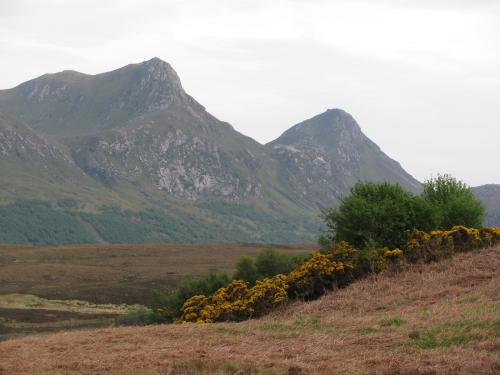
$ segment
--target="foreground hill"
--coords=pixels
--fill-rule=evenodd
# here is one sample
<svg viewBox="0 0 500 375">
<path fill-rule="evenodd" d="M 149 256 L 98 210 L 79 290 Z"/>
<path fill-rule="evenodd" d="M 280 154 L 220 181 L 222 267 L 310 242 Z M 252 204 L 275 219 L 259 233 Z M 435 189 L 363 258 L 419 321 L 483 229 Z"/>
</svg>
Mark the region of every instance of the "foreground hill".
<svg viewBox="0 0 500 375">
<path fill-rule="evenodd" d="M 45 337 L 34 337 L 0 343 L 1 369 L 6 373 L 54 373 L 79 374 L 83 373 L 148 374 L 172 373 L 183 374 L 258 374 L 458 374 L 496 374 L 500 369 L 498 350 L 500 343 L 499 319 L 500 247 L 478 252 L 458 255 L 452 259 L 432 264 L 408 266 L 404 272 L 388 271 L 353 284 L 345 289 L 333 292 L 314 302 L 296 304 L 263 319 L 238 323 L 158 326 L 139 328 L 118 328 L 57 334 Z"/>
<path fill-rule="evenodd" d="M 333 206 L 357 180 L 397 182 L 409 190 L 417 190 L 420 184 L 364 135 L 353 117 L 339 109 L 330 110 L 293 127 L 269 145 L 263 145 L 237 131 L 230 125 L 216 118 L 184 90 L 177 74 L 169 64 L 157 58 L 97 75 L 68 71 L 44 75 L 7 90 L 0 90 L 0 150 L 8 150 L 9 154 L 1 159 L 2 191 L 0 197 L 0 215 L 8 222 L 18 222 L 15 228 L 0 225 L 0 242 L 38 243 L 100 242 L 221 241 L 298 242 L 315 240 L 318 233 L 320 208 Z M 64 235 L 52 235 L 51 230 L 56 226 L 31 220 L 33 216 L 45 218 L 46 223 L 61 222 L 60 217 L 71 217 L 74 230 L 64 230 Z M 12 141 L 12 128 L 19 134 L 29 134 L 29 142 Z M 27 148 L 46 152 L 39 158 Z"/>
</svg>

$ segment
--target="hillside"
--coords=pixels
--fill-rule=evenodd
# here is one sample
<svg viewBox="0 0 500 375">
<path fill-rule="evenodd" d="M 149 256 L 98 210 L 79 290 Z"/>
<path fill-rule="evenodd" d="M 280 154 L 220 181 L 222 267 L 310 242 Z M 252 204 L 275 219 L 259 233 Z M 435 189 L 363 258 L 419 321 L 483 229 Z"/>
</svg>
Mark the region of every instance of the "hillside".
<svg viewBox="0 0 500 375">
<path fill-rule="evenodd" d="M 9 150 L 8 158 L 1 158 L 2 191 L 0 195 L 0 211 L 5 222 L 17 222 L 15 226 L 0 225 L 0 242 L 48 244 L 88 242 L 209 242 L 220 241 L 268 242 L 309 242 L 317 238 L 320 225 L 319 210 L 336 204 L 357 180 L 397 182 L 409 190 L 418 190 L 419 183 L 364 135 L 353 117 L 341 110 L 333 109 L 295 126 L 271 143 L 263 145 L 237 131 L 230 125 L 216 118 L 184 90 L 177 74 L 169 64 L 157 58 L 131 65 L 113 71 L 94 75 L 70 71 L 44 75 L 7 90 L 0 90 L 1 121 L 16 124 L 16 129 L 30 135 L 30 144 L 12 143 L 5 136 L 5 126 L 0 127 L 0 150 Z M 63 217 L 73 222 L 72 229 L 66 228 L 61 234 L 53 234 L 50 223 L 63 221 Z M 29 147 L 50 152 L 50 157 L 30 157 Z"/>
<path fill-rule="evenodd" d="M 237 323 L 116 328 L 56 334 L 44 337 L 33 337 L 0 343 L 1 369 L 4 373 L 31 373 L 44 374 L 62 372 L 69 374 L 83 373 L 158 374 L 163 373 L 186 374 L 192 373 L 211 374 L 346 374 L 497 374 L 500 368 L 498 353 L 500 339 L 498 311 L 500 301 L 499 286 L 500 247 L 459 255 L 452 259 L 425 265 L 412 265 L 401 271 L 390 270 L 355 283 L 344 289 L 332 292 L 314 302 L 296 304 L 263 319 Z"/>
<path fill-rule="evenodd" d="M 482 201 L 485 207 L 486 211 L 486 225 L 493 226 L 500 226 L 500 185 L 496 184 L 488 184 L 472 188 L 476 197 Z"/>
</svg>

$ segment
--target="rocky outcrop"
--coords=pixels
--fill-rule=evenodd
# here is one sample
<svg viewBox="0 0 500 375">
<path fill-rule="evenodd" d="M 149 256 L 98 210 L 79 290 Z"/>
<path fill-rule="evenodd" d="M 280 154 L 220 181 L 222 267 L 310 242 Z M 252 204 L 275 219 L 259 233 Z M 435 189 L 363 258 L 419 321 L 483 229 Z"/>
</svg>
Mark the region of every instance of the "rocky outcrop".
<svg viewBox="0 0 500 375">
<path fill-rule="evenodd" d="M 66 154 L 52 144 L 44 137 L 38 134 L 12 117 L 0 112 L 0 157 L 4 159 L 21 159 L 43 167 L 50 167 L 50 163 L 57 161 L 71 164 L 74 162 Z"/>
</svg>

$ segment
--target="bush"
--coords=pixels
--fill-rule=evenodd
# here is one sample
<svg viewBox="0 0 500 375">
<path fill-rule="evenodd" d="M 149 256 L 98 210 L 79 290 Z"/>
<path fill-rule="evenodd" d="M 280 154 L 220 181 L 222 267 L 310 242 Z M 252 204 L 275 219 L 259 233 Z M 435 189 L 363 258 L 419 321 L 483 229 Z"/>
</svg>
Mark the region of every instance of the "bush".
<svg viewBox="0 0 500 375">
<path fill-rule="evenodd" d="M 292 271 L 301 261 L 307 257 L 306 253 L 293 255 L 284 252 L 280 252 L 272 249 L 265 249 L 257 254 L 255 261 L 248 257 L 241 257 L 237 265 L 237 269 L 232 279 L 237 279 L 246 281 L 251 285 L 255 284 L 256 280 L 272 277 L 279 274 L 286 274 Z"/>
<path fill-rule="evenodd" d="M 174 293 L 164 294 L 158 291 L 153 291 L 153 316 L 152 321 L 160 323 L 170 323 L 180 318 L 182 309 L 185 302 L 196 296 L 193 308 L 197 311 L 201 311 L 200 304 L 202 305 L 207 302 L 199 298 L 199 296 L 210 295 L 222 288 L 227 286 L 231 282 L 231 278 L 227 273 L 213 272 L 181 282 Z M 251 286 L 256 284 L 257 280 L 272 278 L 279 274 L 287 274 L 296 267 L 299 262 L 307 256 L 305 253 L 292 255 L 270 249 L 266 249 L 258 253 L 255 261 L 248 257 L 241 257 L 237 265 L 237 270 L 234 275 L 233 280 L 238 280 Z M 218 314 L 222 316 L 228 316 L 229 312 L 224 310 L 219 309 Z M 258 302 L 256 300 L 252 303 L 266 305 L 267 302 Z M 213 314 L 204 316 L 208 320 L 213 318 Z M 254 289 L 252 298 L 255 299 L 256 291 Z M 251 309 L 245 313 L 252 314 Z M 264 309 L 263 307 L 259 307 L 258 310 Z M 230 315 L 235 319 L 235 315 Z"/>
<path fill-rule="evenodd" d="M 327 230 L 319 242 L 323 247 L 332 242 L 346 241 L 357 248 L 369 248 L 387 246 L 392 248 L 404 246 L 406 239 L 406 231 L 416 229 L 428 231 L 436 228 L 438 219 L 436 210 L 427 201 L 404 190 L 401 186 L 388 183 L 378 183 L 359 182 L 351 190 L 351 195 L 341 200 L 340 206 L 326 212 L 324 217 Z"/>
<path fill-rule="evenodd" d="M 410 262 L 424 261 L 429 262 L 448 257 L 458 252 L 470 251 L 476 249 L 488 247 L 500 243 L 500 228 L 484 228 L 478 229 L 461 226 L 456 226 L 447 231 L 436 230 L 430 233 L 414 230 L 409 233 L 409 238 L 404 253 L 404 258 Z"/>
<path fill-rule="evenodd" d="M 170 323 L 179 317 L 181 313 L 181 309 L 185 301 L 191 297 L 197 295 L 210 295 L 222 287 L 227 285 L 231 280 L 230 276 L 226 273 L 220 272 L 210 272 L 210 273 L 186 280 L 180 283 L 174 293 L 166 295 L 158 291 L 153 291 L 153 305 L 154 319 L 158 322 L 163 322 Z"/>
<path fill-rule="evenodd" d="M 245 256 L 241 257 L 237 264 L 235 273 L 233 277 L 235 279 L 243 280 L 253 285 L 259 277 L 258 271 L 252 258 Z"/>
<path fill-rule="evenodd" d="M 290 296 L 294 298 L 307 299 L 317 298 L 336 285 L 340 282 L 339 278 L 344 275 L 345 271 L 352 266 L 334 260 L 334 254 L 323 254 L 319 252 L 313 253 L 286 277 L 287 282 L 289 286 L 288 292 Z"/>
<path fill-rule="evenodd" d="M 257 281 L 253 287 L 248 288 L 248 284 L 241 280 L 234 280 L 226 287 L 221 288 L 209 297 L 202 295 L 193 296 L 185 302 L 182 308 L 182 316 L 180 321 L 184 322 L 211 323 L 221 321 L 240 321 L 260 316 L 272 310 L 288 300 L 287 290 L 288 286 L 285 275 L 276 275 L 276 276 Z"/>
<path fill-rule="evenodd" d="M 391 264 L 400 262 L 405 259 L 411 262 L 422 261 L 434 261 L 460 251 L 468 251 L 494 245 L 500 243 L 500 228 L 487 228 L 477 229 L 457 226 L 448 231 L 433 231 L 429 233 L 416 230 L 407 233 L 409 237 L 404 249 L 374 248 L 356 249 L 345 242 L 330 243 L 328 251 L 312 253 L 287 275 L 280 274 L 273 277 L 260 280 L 252 287 L 242 280 L 234 280 L 211 295 L 196 295 L 186 300 L 182 307 L 182 315 L 178 322 L 189 322 L 204 323 L 226 321 L 239 321 L 263 315 L 289 300 L 300 299 L 306 300 L 320 297 L 328 290 L 346 285 L 369 274 L 382 271 Z"/>
<path fill-rule="evenodd" d="M 422 198 L 438 209 L 439 219 L 436 227 L 443 230 L 459 225 L 471 227 L 479 227 L 483 225 L 484 219 L 484 208 L 481 202 L 475 198 L 470 188 L 464 183 L 448 175 L 444 175 L 440 175 L 436 178 L 432 178 L 424 183 L 424 189 L 422 194 Z"/>
</svg>

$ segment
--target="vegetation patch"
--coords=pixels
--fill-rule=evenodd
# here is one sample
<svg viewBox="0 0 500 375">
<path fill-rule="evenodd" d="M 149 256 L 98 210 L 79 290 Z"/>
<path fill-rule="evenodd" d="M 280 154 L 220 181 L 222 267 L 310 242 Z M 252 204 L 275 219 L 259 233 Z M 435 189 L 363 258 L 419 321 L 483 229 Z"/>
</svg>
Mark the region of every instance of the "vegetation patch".
<svg viewBox="0 0 500 375">
<path fill-rule="evenodd" d="M 377 329 L 373 327 L 369 326 L 371 327 L 362 328 L 357 330 L 356 333 L 362 336 L 369 335 L 373 334 L 377 332 Z"/>
<path fill-rule="evenodd" d="M 0 296 L 0 308 L 15 309 L 37 309 L 61 311 L 67 311 L 92 314 L 119 314 L 124 313 L 132 307 L 129 305 L 103 304 L 95 304 L 87 301 L 75 300 L 51 300 L 28 294 L 5 294 Z M 139 305 L 138 305 L 132 308 L 145 308 Z"/>
<path fill-rule="evenodd" d="M 471 310 L 477 313 L 485 313 L 489 312 L 500 313 L 500 303 L 495 303 L 494 304 L 482 305 L 471 308 L 473 309 Z"/>
<path fill-rule="evenodd" d="M 473 303 L 479 301 L 481 297 L 477 295 L 471 295 L 473 296 L 469 296 L 461 300 L 461 303 L 468 304 Z"/>
<path fill-rule="evenodd" d="M 500 243 L 500 228 L 483 228 L 479 229 L 456 226 L 447 231 L 436 230 L 429 233 L 417 230 L 407 232 L 408 240 L 403 249 L 375 248 L 365 248 L 357 249 L 342 241 L 323 244 L 322 252 L 313 252 L 288 274 L 280 274 L 257 281 L 253 286 L 243 280 L 233 280 L 227 285 L 217 290 L 211 295 L 199 294 L 188 298 L 182 306 L 180 322 L 208 323 L 222 321 L 240 321 L 261 316 L 291 300 L 308 300 L 315 299 L 323 295 L 329 290 L 344 286 L 371 273 L 379 272 L 401 262 L 432 262 L 450 256 L 455 253 L 479 249 Z M 379 323 L 383 326 L 399 326 L 405 321 L 397 317 Z"/>
<path fill-rule="evenodd" d="M 444 323 L 423 331 L 414 331 L 409 334 L 410 340 L 410 344 L 422 349 L 447 348 L 451 346 L 462 346 L 468 344 L 469 342 L 491 337 L 500 337 L 500 323 L 489 320 L 463 320 L 460 321 Z"/>
<path fill-rule="evenodd" d="M 383 319 L 379 321 L 378 322 L 379 325 L 383 327 L 389 327 L 394 326 L 398 327 L 406 323 L 406 320 L 405 320 L 398 316 L 394 317 Z"/>
</svg>

